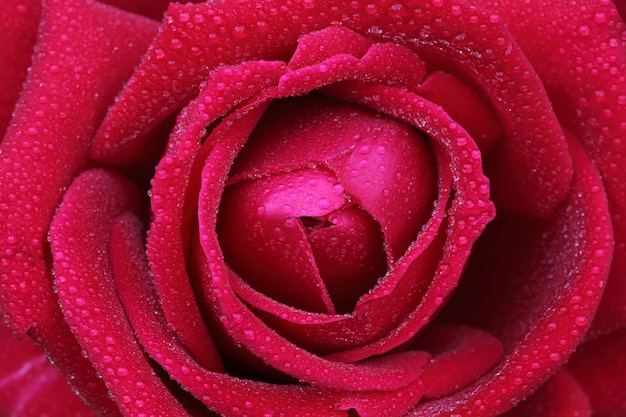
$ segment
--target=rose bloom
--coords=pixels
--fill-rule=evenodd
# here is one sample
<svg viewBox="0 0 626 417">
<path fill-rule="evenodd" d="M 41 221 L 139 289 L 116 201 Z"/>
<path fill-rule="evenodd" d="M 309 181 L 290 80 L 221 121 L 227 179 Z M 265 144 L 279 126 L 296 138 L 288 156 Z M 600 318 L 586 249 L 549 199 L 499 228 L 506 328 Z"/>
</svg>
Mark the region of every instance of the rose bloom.
<svg viewBox="0 0 626 417">
<path fill-rule="evenodd" d="M 224 0 L 180 4 L 159 0 L 4 0 L 0 5 L 0 132 L 0 306 L 6 326 L 0 326 L 0 416 L 310 416 L 333 417 L 626 416 L 626 34 L 624 1 L 416 0 L 412 1 Z"/>
</svg>

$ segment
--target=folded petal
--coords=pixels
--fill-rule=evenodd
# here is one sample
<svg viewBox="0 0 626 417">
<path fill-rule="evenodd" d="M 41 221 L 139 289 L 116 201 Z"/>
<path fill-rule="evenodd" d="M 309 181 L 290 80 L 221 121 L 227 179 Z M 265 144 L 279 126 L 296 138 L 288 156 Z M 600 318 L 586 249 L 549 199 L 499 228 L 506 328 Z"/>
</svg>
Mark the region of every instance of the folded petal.
<svg viewBox="0 0 626 417">
<path fill-rule="evenodd" d="M 463 281 L 444 314 L 447 320 L 457 320 L 484 328 L 501 340 L 505 353 L 502 360 L 487 374 L 468 388 L 450 396 L 418 406 L 412 416 L 440 416 L 443 409 L 450 413 L 492 415 L 504 412 L 546 381 L 565 362 L 585 336 L 602 295 L 610 267 L 613 245 L 613 237 L 607 200 L 599 174 L 576 139 L 570 136 L 570 148 L 575 165 L 575 178 L 568 197 L 559 208 L 550 222 L 499 215 L 487 229 L 475 248 Z"/>
<path fill-rule="evenodd" d="M 17 334 L 27 333 L 40 344 L 63 373 L 75 376 L 71 384 L 91 403 L 100 404 L 104 414 L 117 415 L 101 381 L 97 378 L 91 365 L 81 355 L 81 350 L 62 317 L 51 284 L 46 237 L 51 219 L 62 195 L 76 173 L 86 165 L 88 148 L 97 125 L 120 87 L 131 72 L 157 30 L 155 23 L 97 3 L 80 0 L 62 0 L 45 2 L 33 63 L 15 110 L 14 118 L 1 145 L 0 156 L 0 217 L 5 221 L 0 231 L 0 241 L 6 246 L 0 264 L 3 279 L 0 283 L 2 309 L 5 319 Z"/>
<path fill-rule="evenodd" d="M 510 411 L 503 414 L 502 417 L 524 417 L 528 416 L 539 417 L 568 417 L 572 416 L 583 417 L 591 417 L 592 411 L 589 399 L 587 395 L 575 378 L 570 375 L 566 370 L 562 369 L 551 379 L 528 398 L 523 401 Z M 593 410 L 593 415 L 596 416 L 595 410 Z"/>
<path fill-rule="evenodd" d="M 127 210 L 137 210 L 139 200 L 137 190 L 124 177 L 101 170 L 89 170 L 78 176 L 67 191 L 51 225 L 50 241 L 55 271 L 55 281 L 61 308 L 72 330 L 86 355 L 105 383 L 112 398 L 124 415 L 136 415 L 140 414 L 190 416 L 158 376 L 136 341 L 115 290 L 109 247 L 113 219 Z"/>
<path fill-rule="evenodd" d="M 607 1 L 588 1 L 577 2 L 575 7 L 563 7 L 563 2 L 553 0 L 539 3 L 514 1 L 498 1 L 496 10 L 509 24 L 509 28 L 536 69 L 544 84 L 561 123 L 579 138 L 600 172 L 608 197 L 616 240 L 615 253 L 607 288 L 592 328 L 592 335 L 611 331 L 626 324 L 626 256 L 626 171 L 623 167 L 623 162 L 626 158 L 626 142 L 623 138 L 626 130 L 622 109 L 626 103 L 626 79 L 618 74 L 626 74 L 626 40 L 623 36 L 626 26 L 611 3 Z M 493 7 L 493 3 L 487 0 L 485 7 Z M 616 2 L 624 10 L 623 1 Z"/>
<path fill-rule="evenodd" d="M 0 394 L 0 416 L 39 417 L 46 415 L 52 417 L 93 417 L 94 413 L 90 409 L 71 389 L 65 379 L 64 375 L 51 365 L 41 350 L 33 342 L 29 337 L 18 341 L 6 326 L 0 324 Z"/>
<path fill-rule="evenodd" d="M 163 26 L 152 48 L 113 106 L 98 133 L 92 153 L 95 158 L 105 161 L 123 160 L 137 156 L 150 140 L 148 134 L 161 121 L 196 95 L 198 86 L 216 66 L 233 64 L 261 57 L 282 57 L 293 52 L 299 36 L 340 22 L 357 33 L 379 41 L 391 40 L 416 52 L 426 61 L 431 60 L 453 74 L 470 80 L 489 100 L 502 120 L 507 137 L 501 144 L 494 159 L 495 187 L 499 199 L 510 211 L 544 217 L 549 215 L 566 194 L 572 173 L 566 142 L 540 80 L 500 19 L 488 12 L 458 1 L 440 1 L 435 8 L 427 1 L 417 1 L 414 8 L 381 7 L 358 3 L 337 3 L 327 0 L 286 4 L 278 14 L 270 3 L 253 4 L 222 1 L 209 2 L 197 5 L 171 5 Z M 300 17 L 319 12 L 312 21 Z M 173 65 L 160 65 L 166 61 Z"/>
<path fill-rule="evenodd" d="M 31 58 L 36 39 L 41 11 L 41 2 L 36 0 L 25 1 L 19 0 L 8 0 L 0 3 L 0 20 L 3 26 L 0 36 L 0 92 L 0 138 L 4 136 L 5 131 L 12 117 L 12 112 L 20 94 L 23 82 L 26 77 L 26 72 L 31 63 Z"/>
<path fill-rule="evenodd" d="M 620 417 L 626 408 L 626 330 L 622 329 L 605 335 L 597 339 L 582 344 L 572 356 L 566 367 L 569 372 L 573 375 L 587 394 L 592 407 L 594 416 L 603 417 Z"/>
</svg>

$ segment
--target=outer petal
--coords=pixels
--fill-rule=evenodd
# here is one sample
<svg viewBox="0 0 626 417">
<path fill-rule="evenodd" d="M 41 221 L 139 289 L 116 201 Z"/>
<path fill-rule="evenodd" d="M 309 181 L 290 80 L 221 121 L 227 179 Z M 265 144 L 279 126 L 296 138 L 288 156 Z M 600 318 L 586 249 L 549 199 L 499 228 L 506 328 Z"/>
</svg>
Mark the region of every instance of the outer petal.
<svg viewBox="0 0 626 417">
<path fill-rule="evenodd" d="M 34 323 L 44 320 L 46 311 L 57 307 L 46 280 L 44 256 L 45 236 L 50 220 L 64 190 L 75 173 L 86 164 L 88 147 L 96 126 L 118 89 L 129 74 L 156 28 L 152 23 L 85 0 L 51 0 L 44 11 L 37 53 L 23 93 L 16 108 L 14 120 L 3 142 L 0 157 L 1 186 L 0 207 L 2 217 L 6 222 L 1 231 L 1 240 L 9 250 L 2 254 L 2 304 L 4 312 L 11 315 L 11 325 L 18 333 L 23 333 Z M 10 286 L 22 281 L 23 292 L 11 291 Z M 77 85 L 76 77 L 84 82 Z M 129 48 L 129 39 L 133 40 Z"/>
<path fill-rule="evenodd" d="M 148 132 L 169 114 L 196 94 L 198 85 L 214 67 L 262 57 L 281 57 L 293 49 L 300 35 L 335 24 L 340 24 L 374 39 L 403 44 L 474 82 L 492 102 L 503 122 L 508 137 L 499 150 L 499 160 L 504 161 L 498 169 L 498 194 L 510 210 L 541 216 L 549 215 L 566 194 L 571 178 L 571 166 L 564 138 L 539 79 L 499 18 L 463 2 L 438 0 L 433 7 L 429 1 L 415 1 L 409 6 L 402 5 L 380 6 L 348 1 L 317 0 L 289 4 L 277 10 L 272 2 L 260 3 L 217 1 L 196 5 L 172 5 L 153 47 L 109 113 L 98 133 L 92 152 L 93 156 L 104 161 L 126 162 L 144 149 Z M 515 189 L 515 193 L 507 192 L 507 187 Z"/>
<path fill-rule="evenodd" d="M 41 350 L 28 338 L 18 341 L 6 326 L 0 325 L 0 416 L 40 417 L 44 415 L 51 417 L 92 417 L 94 414 L 70 388 L 63 375 L 49 363 Z"/>
<path fill-rule="evenodd" d="M 591 417 L 592 411 L 588 398 L 585 392 L 574 378 L 566 371 L 562 369 L 535 393 L 508 412 L 502 415 L 502 417 L 525 417 L 529 416 L 538 417 Z"/>
<path fill-rule="evenodd" d="M 33 49 L 35 43 L 41 10 L 41 2 L 37 0 L 7 0 L 0 3 L 0 22 L 2 22 L 2 29 L 0 33 L 0 138 L 4 136 L 5 131 L 11 119 L 14 106 L 19 96 L 23 82 L 26 77 L 26 70 L 30 66 Z"/>
<path fill-rule="evenodd" d="M 166 318 L 183 342 L 198 360 L 211 369 L 221 369 L 221 362 L 215 351 L 197 306 L 194 294 L 186 270 L 186 254 L 188 249 L 190 224 L 197 211 L 196 195 L 199 185 L 197 161 L 201 148 L 206 125 L 230 112 L 239 102 L 250 98 L 269 85 L 276 83 L 286 67 L 283 63 L 262 61 L 246 63 L 236 68 L 216 72 L 206 84 L 206 94 L 200 102 L 193 102 L 181 112 L 165 155 L 157 167 L 153 183 L 151 203 L 154 215 L 147 244 L 147 252 L 156 287 L 162 301 L 162 307 Z"/>
<path fill-rule="evenodd" d="M 502 341 L 505 349 L 503 360 L 488 374 L 467 389 L 451 396 L 418 406 L 412 416 L 431 417 L 444 415 L 441 410 L 464 415 L 470 412 L 475 416 L 489 416 L 506 411 L 540 385 L 565 362 L 584 337 L 602 294 L 610 266 L 613 244 L 608 206 L 600 177 L 579 144 L 572 138 L 570 145 L 575 165 L 575 178 L 570 193 L 550 222 L 524 221 L 516 217 L 498 216 L 476 246 L 463 283 L 449 304 L 451 309 L 457 308 L 458 312 L 448 311 L 450 317 L 477 325 L 488 330 Z"/>
<path fill-rule="evenodd" d="M 587 393 L 593 409 L 594 417 L 618 417 L 623 416 L 626 409 L 626 330 L 621 329 L 586 343 L 580 346 L 567 364 L 567 368 Z"/>
<path fill-rule="evenodd" d="M 626 171 L 623 166 L 626 159 L 626 121 L 623 110 L 626 103 L 626 40 L 624 36 L 626 27 L 609 1 L 584 0 L 564 7 L 563 2 L 554 0 L 539 3 L 504 0 L 497 2 L 497 10 L 509 23 L 510 29 L 537 70 L 554 104 L 554 109 L 562 123 L 579 138 L 601 173 L 608 197 L 615 231 L 616 251 L 606 292 L 592 328 L 592 334 L 598 334 L 626 325 L 626 196 Z M 490 7 L 494 4 L 487 0 L 485 6 Z"/>
<path fill-rule="evenodd" d="M 139 249 L 142 239 L 142 227 L 138 219 L 130 213 L 126 213 L 116 219 L 112 239 L 113 245 L 119 249 L 114 266 L 116 287 L 124 305 L 130 321 L 140 341 L 153 358 L 161 364 L 171 377 L 210 408 L 227 417 L 246 415 L 257 417 L 265 417 L 270 415 L 308 417 L 348 417 L 347 409 L 356 409 L 363 417 L 376 417 L 382 415 L 382 409 L 387 417 L 399 417 L 419 401 L 421 394 L 421 381 L 408 385 L 398 391 L 386 392 L 354 392 L 332 391 L 300 385 L 275 385 L 257 381 L 244 380 L 204 369 L 192 358 L 168 328 L 159 306 L 159 301 L 149 277 L 149 272 L 143 252 Z"/>
<path fill-rule="evenodd" d="M 90 170 L 80 175 L 69 188 L 51 225 L 50 240 L 56 274 L 55 282 L 63 312 L 84 352 L 105 383 L 113 399 L 123 414 L 127 416 L 150 415 L 174 415 L 184 417 L 190 416 L 157 375 L 137 343 L 115 292 L 109 250 L 110 234 L 114 217 L 127 210 L 136 209 L 139 201 L 137 192 L 128 181 L 120 176 L 100 170 Z"/>
<path fill-rule="evenodd" d="M 4 247 L 0 260 L 0 300 L 5 319 L 16 333 L 23 334 L 27 331 L 44 349 L 63 373 L 74 376 L 72 383 L 90 403 L 98 404 L 104 415 L 118 413 L 108 397 L 101 380 L 97 379 L 90 364 L 81 355 L 81 350 L 60 314 L 48 271 L 46 235 L 50 221 L 64 191 L 75 174 L 87 162 L 87 150 L 96 126 L 117 90 L 128 76 L 157 28 L 155 24 L 101 5 L 82 0 L 50 0 L 44 9 L 36 54 L 13 120 L 1 145 L 0 160 L 0 217 L 5 222 L 0 230 L 0 241 Z M 77 84 L 77 78 L 85 82 Z"/>
</svg>

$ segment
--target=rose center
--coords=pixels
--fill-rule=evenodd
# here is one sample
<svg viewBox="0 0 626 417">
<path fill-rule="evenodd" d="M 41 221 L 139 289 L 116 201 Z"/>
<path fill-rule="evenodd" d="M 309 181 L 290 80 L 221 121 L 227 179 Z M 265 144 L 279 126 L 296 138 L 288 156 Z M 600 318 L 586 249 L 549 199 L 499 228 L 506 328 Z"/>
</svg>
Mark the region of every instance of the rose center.
<svg viewBox="0 0 626 417">
<path fill-rule="evenodd" d="M 376 285 L 415 238 L 430 213 L 436 192 L 435 165 L 430 149 L 420 133 L 406 125 L 358 106 L 312 95 L 304 98 L 281 100 L 271 106 L 259 123 L 235 162 L 221 202 L 218 223 L 218 235 L 227 263 L 248 285 L 278 302 L 309 311 L 328 313 L 352 311 L 360 297 Z"/>
</svg>

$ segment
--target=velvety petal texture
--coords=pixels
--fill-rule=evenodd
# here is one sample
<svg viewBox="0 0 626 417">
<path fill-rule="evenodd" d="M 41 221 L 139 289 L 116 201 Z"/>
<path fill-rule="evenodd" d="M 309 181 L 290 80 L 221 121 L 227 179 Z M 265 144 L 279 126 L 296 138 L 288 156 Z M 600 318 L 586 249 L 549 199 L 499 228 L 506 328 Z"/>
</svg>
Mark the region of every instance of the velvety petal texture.
<svg viewBox="0 0 626 417">
<path fill-rule="evenodd" d="M 28 337 L 18 341 L 6 326 L 0 326 L 0 394 L 0 414 L 4 416 L 14 416 L 35 417 L 45 415 L 53 417 L 93 417 L 94 413 L 71 389 L 65 380 L 65 376 L 51 365 L 41 350 Z"/>
<path fill-rule="evenodd" d="M 501 0 L 302 1 L 195 0 L 184 4 L 161 0 L 5 0 L 0 6 L 0 308 L 5 325 L 0 326 L 0 414 L 9 416 L 440 417 L 622 417 L 626 411 L 625 166 L 626 43 L 623 2 L 550 0 L 542 3 Z"/>
</svg>

